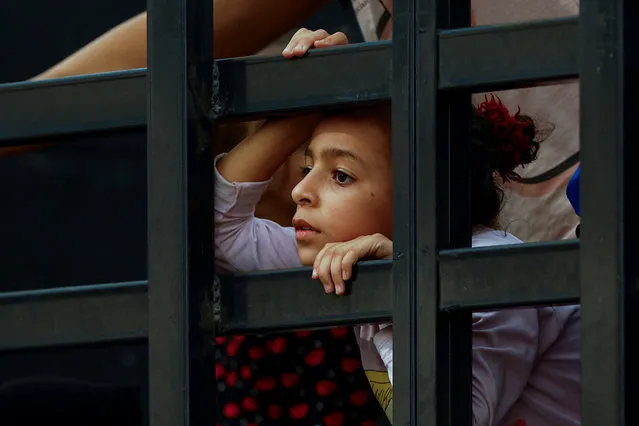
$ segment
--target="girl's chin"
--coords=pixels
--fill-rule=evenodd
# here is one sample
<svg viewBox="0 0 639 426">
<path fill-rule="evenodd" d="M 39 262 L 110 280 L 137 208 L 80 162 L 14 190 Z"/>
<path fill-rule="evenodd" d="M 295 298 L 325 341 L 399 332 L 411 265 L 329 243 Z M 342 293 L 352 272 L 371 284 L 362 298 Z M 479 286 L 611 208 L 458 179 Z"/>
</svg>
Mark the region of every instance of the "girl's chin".
<svg viewBox="0 0 639 426">
<path fill-rule="evenodd" d="M 302 248 L 298 247 L 298 255 L 303 266 L 307 266 L 308 267 L 312 266 L 319 251 L 315 249 L 307 248 Z"/>
</svg>

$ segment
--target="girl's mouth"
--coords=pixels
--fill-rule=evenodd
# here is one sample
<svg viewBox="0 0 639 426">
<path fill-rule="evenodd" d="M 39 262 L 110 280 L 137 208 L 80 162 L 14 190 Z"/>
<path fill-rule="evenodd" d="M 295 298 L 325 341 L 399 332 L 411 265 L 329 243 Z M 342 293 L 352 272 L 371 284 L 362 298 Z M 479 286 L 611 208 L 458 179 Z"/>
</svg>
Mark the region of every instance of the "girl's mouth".
<svg viewBox="0 0 639 426">
<path fill-rule="evenodd" d="M 316 236 L 319 232 L 307 222 L 303 220 L 297 219 L 293 219 L 293 225 L 295 229 L 295 235 L 297 241 L 307 241 L 311 239 Z"/>
</svg>

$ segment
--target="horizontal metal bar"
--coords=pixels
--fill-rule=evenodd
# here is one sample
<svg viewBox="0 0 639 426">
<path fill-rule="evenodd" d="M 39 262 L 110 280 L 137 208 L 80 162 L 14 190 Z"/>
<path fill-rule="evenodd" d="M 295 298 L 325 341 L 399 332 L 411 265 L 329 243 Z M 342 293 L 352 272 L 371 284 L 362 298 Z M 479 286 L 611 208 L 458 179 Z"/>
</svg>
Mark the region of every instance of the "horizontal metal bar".
<svg viewBox="0 0 639 426">
<path fill-rule="evenodd" d="M 269 57 L 236 58 L 217 61 L 213 71 L 217 82 L 217 91 L 214 95 L 214 115 L 219 118 L 246 118 L 293 112 L 297 110 L 327 107 L 347 107 L 360 102 L 389 100 L 392 53 L 392 41 L 384 41 L 310 51 L 304 60 L 290 60 L 277 56 Z M 476 87 L 478 91 L 485 88 L 502 89 L 578 77 L 577 50 L 578 18 L 559 19 L 516 24 L 468 28 L 441 31 L 439 35 L 439 89 L 447 89 Z"/>
<path fill-rule="evenodd" d="M 131 339 L 148 337 L 148 312 L 147 281 L 106 284 L 17 292 L 0 293 L 0 351 L 63 345 L 82 344 Z"/>
<path fill-rule="evenodd" d="M 221 276 L 216 310 L 220 313 L 220 332 L 227 334 L 256 333 L 307 328 L 319 328 L 342 324 L 355 324 L 389 320 L 392 315 L 392 263 L 388 261 L 364 262 L 358 266 L 356 278 L 351 288 L 351 293 L 345 296 L 325 296 L 320 284 L 310 279 L 311 268 L 288 270 L 266 271 L 234 276 Z M 448 311 L 463 309 L 477 310 L 536 305 L 560 304 L 579 302 L 579 245 L 577 241 L 546 242 L 494 247 L 442 250 L 439 255 L 441 292 L 440 309 Z"/>
<path fill-rule="evenodd" d="M 109 130 L 146 125 L 146 69 L 132 70 L 40 81 L 19 82 L 0 85 L 0 115 L 2 122 L 0 129 L 0 146 L 12 145 L 6 141 L 80 132 Z"/>
<path fill-rule="evenodd" d="M 216 61 L 214 68 L 214 77 L 217 81 L 217 91 L 214 95 L 213 113 L 218 118 L 238 117 L 256 117 L 322 107 L 346 107 L 360 102 L 386 100 L 390 98 L 390 80 L 392 60 L 392 42 L 370 42 L 349 46 L 312 50 L 302 59 L 286 59 L 280 56 L 238 58 Z"/>
<path fill-rule="evenodd" d="M 439 43 L 439 89 L 472 88 L 475 92 L 528 86 L 541 82 L 552 82 L 578 77 L 578 51 L 579 33 L 577 16 L 555 20 L 539 21 L 515 24 L 478 27 L 441 31 Z"/>
<path fill-rule="evenodd" d="M 577 241 L 561 241 L 548 243 L 535 243 L 494 247 L 447 250 L 440 252 L 441 309 L 450 310 L 463 308 L 472 309 L 500 308 L 518 306 L 571 303 L 579 301 L 579 245 Z"/>
<path fill-rule="evenodd" d="M 311 268 L 254 273 L 243 275 L 220 277 L 220 308 L 221 318 L 220 331 L 226 334 L 259 333 L 272 331 L 327 327 L 332 326 L 376 322 L 390 319 L 392 307 L 392 261 L 374 261 L 363 263 L 356 268 L 355 277 L 344 296 L 325 295 L 321 283 L 311 280 Z"/>
<path fill-rule="evenodd" d="M 391 261 L 364 262 L 357 269 L 355 280 L 347 296 L 326 296 L 318 283 L 311 280 L 309 268 L 285 271 L 274 271 L 221 278 L 221 328 L 225 333 L 262 332 L 286 329 L 317 328 L 340 324 L 354 324 L 389 320 L 392 310 Z M 147 282 L 118 283 L 20 292 L 0 293 L 0 351 L 29 348 L 101 342 L 147 337 L 148 326 Z M 575 241 L 486 248 L 442 251 L 440 255 L 440 272 L 442 283 L 442 309 L 501 307 L 519 305 L 572 302 L 578 300 L 578 245 Z"/>
<path fill-rule="evenodd" d="M 311 51 L 306 58 L 299 60 L 285 59 L 279 56 L 234 58 L 215 61 L 213 69 L 216 85 L 213 96 L 213 114 L 216 118 L 251 119 L 314 108 L 347 107 L 362 102 L 386 101 L 390 99 L 390 82 L 393 42 L 385 41 Z M 561 19 L 528 23 L 446 30 L 439 33 L 439 89 L 476 87 L 476 91 L 530 85 L 536 82 L 548 82 L 577 77 L 577 18 Z M 146 69 L 140 69 L 41 81 L 0 84 L 0 146 L 16 145 L 18 140 L 81 132 L 111 130 L 146 125 Z"/>
</svg>

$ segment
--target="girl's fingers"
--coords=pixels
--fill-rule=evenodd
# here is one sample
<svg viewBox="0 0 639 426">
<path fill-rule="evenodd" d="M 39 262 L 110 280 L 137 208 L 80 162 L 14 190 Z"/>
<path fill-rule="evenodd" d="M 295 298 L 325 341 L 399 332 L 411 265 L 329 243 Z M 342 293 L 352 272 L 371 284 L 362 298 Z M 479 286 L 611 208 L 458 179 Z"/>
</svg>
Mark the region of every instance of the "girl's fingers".
<svg viewBox="0 0 639 426">
<path fill-rule="evenodd" d="M 338 32 L 329 36 L 328 32 L 322 29 L 313 31 L 304 28 L 297 31 L 291 39 L 282 53 L 284 57 L 290 58 L 302 56 L 306 54 L 311 47 L 324 47 L 348 44 L 348 37 L 342 32 Z"/>
<path fill-rule="evenodd" d="M 323 38 L 315 41 L 314 45 L 319 48 L 322 47 L 336 46 L 340 45 L 344 45 L 348 44 L 348 39 L 346 35 L 342 32 L 338 32 Z"/>
<path fill-rule="evenodd" d="M 344 294 L 345 290 L 345 283 L 342 277 L 343 276 L 342 269 L 342 255 L 338 254 L 334 254 L 331 261 L 331 278 L 334 284 L 336 294 L 340 295 Z"/>
<path fill-rule="evenodd" d="M 341 295 L 345 293 L 347 281 L 352 280 L 353 276 L 353 267 L 360 259 L 369 256 L 373 256 L 379 258 L 392 258 L 392 242 L 385 237 L 379 234 L 361 237 L 346 243 L 330 243 L 325 245 L 316 257 L 313 266 L 312 279 L 319 279 L 322 283 L 326 293 L 334 293 Z"/>
<path fill-rule="evenodd" d="M 321 262 L 327 250 L 332 245 L 326 244 L 322 249 L 316 256 L 313 266 L 312 277 L 314 279 L 318 279 L 319 277 L 319 270 Z"/>
<path fill-rule="evenodd" d="M 326 253 L 322 258 L 318 270 L 318 276 L 324 287 L 325 293 L 333 293 L 335 290 L 335 286 L 331 276 L 331 269 L 332 253 Z"/>
<path fill-rule="evenodd" d="M 296 56 L 302 56 L 312 47 L 317 40 L 324 39 L 330 35 L 324 30 L 317 30 L 309 33 L 300 38 L 297 44 L 293 49 L 293 54 Z"/>
<path fill-rule="evenodd" d="M 285 48 L 282 53 L 285 57 L 289 58 L 293 57 L 293 50 L 298 43 L 300 39 L 307 34 L 312 32 L 305 28 L 301 28 L 295 33 Z"/>
<path fill-rule="evenodd" d="M 343 256 L 342 261 L 341 270 L 342 268 L 342 279 L 345 281 L 352 280 L 352 275 L 353 265 L 360 259 L 356 251 L 351 249 Z"/>
</svg>

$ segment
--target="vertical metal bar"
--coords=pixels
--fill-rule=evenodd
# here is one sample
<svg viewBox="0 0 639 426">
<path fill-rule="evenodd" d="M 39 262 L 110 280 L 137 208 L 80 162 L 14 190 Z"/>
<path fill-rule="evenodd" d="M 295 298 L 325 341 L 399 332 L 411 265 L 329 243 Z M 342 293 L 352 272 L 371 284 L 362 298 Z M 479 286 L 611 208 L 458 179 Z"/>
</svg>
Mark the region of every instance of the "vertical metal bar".
<svg viewBox="0 0 639 426">
<path fill-rule="evenodd" d="M 415 98 L 415 12 L 416 0 L 395 0 L 393 7 L 393 65 L 391 94 L 392 98 L 392 152 L 394 180 L 394 222 L 393 232 L 394 250 L 393 279 L 395 288 L 393 313 L 394 345 L 393 349 L 395 364 L 393 390 L 393 425 L 416 425 L 416 408 L 415 381 L 424 379 L 414 376 L 415 362 L 414 342 L 415 330 L 415 308 L 413 304 L 416 285 L 415 279 L 415 230 L 416 220 L 414 187 L 416 170 L 414 150 L 416 145 L 415 124 L 416 105 Z M 425 365 L 429 370 L 427 378 L 433 379 L 430 389 L 422 391 L 422 399 L 427 405 L 422 406 L 434 420 L 435 414 L 435 399 L 434 378 L 435 370 L 433 349 L 429 362 Z M 435 340 L 435 329 L 428 331 L 432 342 Z"/>
<path fill-rule="evenodd" d="M 439 117 L 438 124 L 445 128 L 440 140 L 442 151 L 448 144 L 447 158 L 439 158 L 438 166 L 448 166 L 447 173 L 440 174 L 445 181 L 446 187 L 441 188 L 442 196 L 437 201 L 439 206 L 443 204 L 440 213 L 438 250 L 452 248 L 471 247 L 472 233 L 470 207 L 469 134 L 471 114 L 471 97 L 468 92 L 449 93 L 441 103 L 443 117 Z M 441 346 L 438 367 L 443 373 L 446 368 L 446 375 L 441 376 L 441 382 L 447 380 L 449 385 L 447 391 L 445 406 L 449 414 L 449 426 L 470 426 L 472 422 L 472 403 L 471 399 L 472 381 L 472 310 L 457 310 L 451 313 L 442 313 L 440 320 L 442 331 L 439 337 Z"/>
<path fill-rule="evenodd" d="M 438 167 L 448 168 L 440 174 L 445 180 L 441 189 L 442 195 L 437 201 L 439 209 L 438 250 L 452 248 L 470 247 L 472 238 L 470 203 L 470 151 L 469 136 L 472 98 L 470 93 L 463 91 L 441 95 L 441 114 L 438 119 L 441 149 L 448 155 L 438 158 Z M 444 313 L 440 319 L 441 331 L 438 337 L 440 380 L 444 394 L 440 406 L 447 411 L 448 422 L 450 426 L 471 426 L 472 419 L 472 310 L 459 310 L 452 313 Z M 440 26 L 449 29 L 466 27 L 470 26 L 471 5 L 469 0 L 446 0 L 440 4 L 439 20 Z"/>
<path fill-rule="evenodd" d="M 639 424 L 639 413 L 635 399 L 639 378 L 636 361 L 639 357 L 639 326 L 639 311 L 637 287 L 638 270 L 635 263 L 639 257 L 638 209 L 639 189 L 639 169 L 635 163 L 638 153 L 635 123 L 639 110 L 633 95 L 638 92 L 639 59 L 634 51 L 634 44 L 639 38 L 636 22 L 639 17 L 639 4 L 633 1 L 613 0 L 593 0 L 580 2 L 581 43 L 581 128 L 581 195 L 582 229 L 580 255 L 582 319 L 582 422 L 584 426 L 612 425 L 627 426 Z"/>
<path fill-rule="evenodd" d="M 200 330 L 200 308 L 208 306 L 208 294 L 213 277 L 212 234 L 212 125 L 208 118 L 212 88 L 212 2 L 208 0 L 148 0 L 148 266 L 149 288 L 149 404 L 151 426 L 214 425 L 214 380 L 210 338 Z"/>
<path fill-rule="evenodd" d="M 438 160 L 436 123 L 437 89 L 437 0 L 403 0 L 394 2 L 393 46 L 393 84 L 392 88 L 393 122 L 394 200 L 394 233 L 395 257 L 394 272 L 395 294 L 393 320 L 395 333 L 394 352 L 397 361 L 394 376 L 394 425 L 439 425 L 441 412 L 438 408 L 437 339 L 439 312 L 438 303 L 437 256 L 436 164 Z"/>
<path fill-rule="evenodd" d="M 448 221 L 448 167 L 439 167 L 448 164 L 448 138 L 441 138 L 448 129 L 438 127 L 438 119 L 441 112 L 438 100 L 438 42 L 437 33 L 439 20 L 447 15 L 447 4 L 441 0 L 418 0 L 415 9 L 415 45 L 411 53 L 415 59 L 415 110 L 413 135 L 415 170 L 414 230 L 415 246 L 414 260 L 415 288 L 413 304 L 415 315 L 415 367 L 417 402 L 416 425 L 435 424 L 446 425 L 450 421 L 446 394 L 449 389 L 449 374 L 447 359 L 449 354 L 446 346 L 439 344 L 448 341 L 449 325 L 439 311 L 439 287 L 437 255 L 442 237 L 448 237 L 448 227 L 441 229 L 440 219 L 445 219 L 444 226 Z"/>
</svg>

